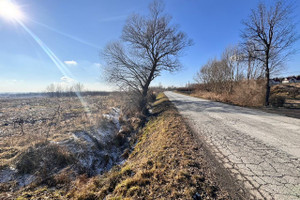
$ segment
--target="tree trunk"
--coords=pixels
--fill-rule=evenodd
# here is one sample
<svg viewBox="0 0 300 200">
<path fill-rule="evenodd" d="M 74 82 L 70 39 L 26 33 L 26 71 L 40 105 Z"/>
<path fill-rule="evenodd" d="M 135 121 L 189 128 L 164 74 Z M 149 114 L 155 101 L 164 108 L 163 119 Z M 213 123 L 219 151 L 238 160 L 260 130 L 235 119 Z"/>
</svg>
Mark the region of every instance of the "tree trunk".
<svg viewBox="0 0 300 200">
<path fill-rule="evenodd" d="M 248 60 L 248 64 L 247 77 L 248 82 L 250 80 L 251 72 L 252 71 L 251 68 L 251 59 L 249 55 Z"/>
<path fill-rule="evenodd" d="M 143 116 L 147 116 L 149 114 L 148 112 L 147 105 L 147 101 L 148 87 L 145 87 L 142 92 L 142 95 L 140 101 L 139 109 L 141 113 Z"/>
<path fill-rule="evenodd" d="M 266 60 L 266 64 L 265 62 L 266 66 L 266 89 L 265 102 L 265 106 L 269 106 L 270 89 L 270 85 L 269 82 L 270 78 L 269 63 L 269 58 L 267 54 Z"/>
<path fill-rule="evenodd" d="M 147 116 L 149 113 L 147 107 L 148 100 L 147 99 L 149 86 L 153 78 L 155 70 L 156 70 L 157 64 L 157 59 L 153 64 L 150 74 L 143 88 L 142 92 L 142 96 L 140 102 L 140 111 L 142 115 Z"/>
</svg>

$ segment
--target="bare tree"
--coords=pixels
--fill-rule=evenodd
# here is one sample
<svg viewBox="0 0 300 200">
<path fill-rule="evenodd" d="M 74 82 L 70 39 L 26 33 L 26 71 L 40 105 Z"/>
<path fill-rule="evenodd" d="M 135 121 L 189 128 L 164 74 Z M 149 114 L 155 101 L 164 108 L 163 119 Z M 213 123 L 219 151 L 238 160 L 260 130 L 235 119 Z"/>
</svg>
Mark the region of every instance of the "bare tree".
<svg viewBox="0 0 300 200">
<path fill-rule="evenodd" d="M 255 58 L 258 57 L 257 52 L 255 52 L 255 46 L 252 42 L 248 41 L 248 42 L 241 45 L 242 55 L 243 53 L 243 59 L 247 66 L 246 69 L 246 76 L 247 80 L 253 79 L 257 79 L 264 76 L 264 71 L 262 67 L 262 62 L 259 60 Z"/>
<path fill-rule="evenodd" d="M 48 86 L 47 85 L 46 92 L 49 93 L 50 97 L 54 97 L 55 91 L 55 86 L 53 83 L 51 84 Z"/>
<path fill-rule="evenodd" d="M 78 82 L 71 85 L 64 85 L 60 83 L 53 83 L 48 86 L 47 85 L 46 91 L 49 95 L 51 97 L 71 96 L 75 96 L 77 94 L 75 93 L 80 93 L 84 91 L 84 86 L 82 83 Z"/>
<path fill-rule="evenodd" d="M 278 70 L 282 67 L 287 58 L 293 51 L 291 48 L 292 46 L 298 38 L 295 29 L 295 24 L 293 21 L 292 12 L 293 14 L 293 4 L 286 5 L 284 1 L 276 1 L 276 3 L 268 8 L 262 3 L 259 4 L 256 9 L 253 9 L 247 21 L 242 21 L 245 27 L 241 35 L 244 40 L 244 43 L 251 43 L 253 47 L 255 58 L 263 63 L 263 67 L 265 72 L 266 84 L 266 90 L 265 105 L 268 106 L 269 104 L 270 88 L 269 82 L 270 78 L 270 73 L 273 73 Z"/>
<path fill-rule="evenodd" d="M 219 93 L 221 92 L 225 92 L 229 94 L 232 92 L 233 86 L 236 82 L 241 81 L 244 77 L 244 57 L 242 53 L 238 47 L 238 45 L 230 46 L 226 48 L 222 54 L 221 60 L 215 59 L 209 60 L 199 71 L 194 78 L 195 81 L 199 83 L 204 83 L 204 87 L 208 90 L 212 90 Z"/>
<path fill-rule="evenodd" d="M 212 90 L 212 91 L 220 93 L 227 89 L 228 84 L 232 79 L 232 68 L 230 68 L 229 64 L 228 66 L 224 59 L 218 61 L 215 57 L 215 59 L 209 60 L 200 70 L 196 75 L 194 78 L 195 81 L 199 83 L 204 83 L 207 90 Z"/>
<path fill-rule="evenodd" d="M 241 51 L 238 45 L 233 45 L 235 46 L 230 46 L 228 47 L 223 51 L 221 60 L 227 65 L 227 79 L 229 81 L 238 81 L 242 80 L 244 76 L 243 71 L 244 73 L 244 56 Z M 229 75 L 231 76 L 228 77 L 228 74 Z"/>
<path fill-rule="evenodd" d="M 82 83 L 78 82 L 78 83 L 72 85 L 74 86 L 71 86 L 69 90 L 72 91 L 72 87 L 74 91 L 75 92 L 79 92 L 79 93 L 83 91 L 84 91 L 84 85 Z"/>
<path fill-rule="evenodd" d="M 129 17 L 123 30 L 121 41 L 111 43 L 106 46 L 103 55 L 106 62 L 106 73 L 108 81 L 116 84 L 123 89 L 133 91 L 139 98 L 138 107 L 142 114 L 147 114 L 147 97 L 150 83 L 164 70 L 172 72 L 178 70 L 181 65 L 178 59 L 181 53 L 184 48 L 191 45 L 192 41 L 187 38 L 186 34 L 178 30 L 178 26 L 170 25 L 171 17 L 163 13 L 163 4 L 159 1 L 155 1 L 149 6 L 150 16 L 143 16 L 136 14 Z"/>
</svg>

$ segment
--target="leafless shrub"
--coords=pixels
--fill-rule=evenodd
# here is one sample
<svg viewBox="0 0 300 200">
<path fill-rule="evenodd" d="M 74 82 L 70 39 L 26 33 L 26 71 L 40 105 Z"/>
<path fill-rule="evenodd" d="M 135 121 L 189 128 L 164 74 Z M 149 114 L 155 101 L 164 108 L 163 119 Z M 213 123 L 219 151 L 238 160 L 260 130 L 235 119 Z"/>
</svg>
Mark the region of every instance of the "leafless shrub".
<svg viewBox="0 0 300 200">
<path fill-rule="evenodd" d="M 193 95 L 212 100 L 224 102 L 244 106 L 249 106 L 258 107 L 263 105 L 264 93 L 264 84 L 265 84 L 264 80 L 243 80 L 245 81 L 234 82 L 232 85 L 232 92 L 228 93 L 225 91 L 216 92 L 209 90 L 205 89 L 208 87 L 204 84 L 201 84 L 197 85 L 196 89 Z"/>
<path fill-rule="evenodd" d="M 15 120 L 14 119 L 13 124 L 14 128 L 16 128 L 16 124 L 18 124 L 21 130 L 21 135 L 22 135 L 26 134 L 24 132 L 24 128 L 23 127 L 25 122 L 24 119 L 20 118 L 19 118 Z"/>
<path fill-rule="evenodd" d="M 69 164 L 76 162 L 76 160 L 69 154 L 67 150 L 60 146 L 55 144 L 51 144 L 47 142 L 43 143 L 39 143 L 34 146 L 27 149 L 15 158 L 15 165 L 17 170 L 19 174 L 32 174 L 36 172 L 40 172 L 39 176 L 45 176 L 45 174 L 49 175 L 49 172 L 53 172 L 56 169 L 61 169 Z M 44 171 L 44 174 L 41 173 Z"/>
<path fill-rule="evenodd" d="M 122 109 L 124 114 L 124 115 L 129 116 L 136 116 L 139 112 L 139 110 L 137 106 L 140 100 L 140 97 L 138 96 L 133 92 L 131 92 L 129 91 L 125 97 L 124 95 L 124 101 Z"/>
<path fill-rule="evenodd" d="M 48 128 L 45 134 L 46 136 L 46 141 L 49 137 L 49 135 L 52 127 L 55 126 L 59 123 L 61 112 L 61 107 L 59 104 L 58 107 L 55 111 L 52 117 L 48 120 L 47 119 L 48 123 L 47 124 Z"/>
<path fill-rule="evenodd" d="M 283 107 L 284 104 L 286 100 L 287 99 L 283 96 L 271 95 L 270 98 L 270 104 L 275 107 Z"/>
<path fill-rule="evenodd" d="M 221 93 L 225 93 L 230 94 L 232 91 L 234 83 L 240 81 L 244 78 L 245 68 L 242 55 L 240 49 L 236 46 L 226 48 L 222 55 L 222 58 L 219 60 L 216 58 L 209 60 L 197 73 L 194 79 L 197 83 L 204 84 L 202 87 L 205 87 L 206 90 Z"/>
<path fill-rule="evenodd" d="M 244 80 L 246 81 L 241 81 L 236 83 L 233 88 L 233 94 L 228 96 L 229 102 L 233 103 L 237 105 L 246 106 L 256 107 L 261 106 L 263 105 L 264 97 L 264 92 L 265 88 L 264 87 L 265 81 L 263 80 L 252 80 L 248 81 Z"/>
</svg>

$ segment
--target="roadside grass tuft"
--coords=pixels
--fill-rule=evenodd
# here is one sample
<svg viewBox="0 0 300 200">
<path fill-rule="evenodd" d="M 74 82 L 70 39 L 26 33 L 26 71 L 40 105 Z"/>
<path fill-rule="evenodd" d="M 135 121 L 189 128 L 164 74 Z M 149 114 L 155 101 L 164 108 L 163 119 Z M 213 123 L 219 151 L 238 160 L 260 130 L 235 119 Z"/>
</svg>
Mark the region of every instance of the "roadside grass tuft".
<svg viewBox="0 0 300 200">
<path fill-rule="evenodd" d="M 44 171 L 52 171 L 55 169 L 61 169 L 71 163 L 74 162 L 74 158 L 64 148 L 56 144 L 51 144 L 47 142 L 42 142 L 44 143 L 39 143 L 34 146 L 27 149 L 15 158 L 16 162 L 15 164 L 19 174 L 30 174 L 36 172 L 44 173 L 42 172 Z"/>
</svg>

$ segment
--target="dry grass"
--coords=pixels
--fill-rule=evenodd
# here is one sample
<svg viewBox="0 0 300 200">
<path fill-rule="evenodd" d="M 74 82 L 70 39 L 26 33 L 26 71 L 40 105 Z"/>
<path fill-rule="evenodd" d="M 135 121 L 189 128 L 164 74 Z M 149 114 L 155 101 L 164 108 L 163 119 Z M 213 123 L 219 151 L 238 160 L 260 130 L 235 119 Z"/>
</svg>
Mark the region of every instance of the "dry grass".
<svg viewBox="0 0 300 200">
<path fill-rule="evenodd" d="M 234 84 L 231 93 L 224 92 L 222 93 L 209 92 L 204 90 L 197 90 L 192 94 L 190 95 L 197 97 L 203 98 L 216 101 L 228 103 L 241 106 L 258 107 L 262 106 L 264 102 L 265 92 L 264 93 L 265 82 L 263 81 L 241 81 L 239 82 Z"/>
<path fill-rule="evenodd" d="M 265 90 L 264 87 L 265 81 L 243 81 L 238 83 L 233 86 L 233 90 L 231 94 L 225 92 L 221 93 L 209 92 L 204 87 L 196 86 L 196 89 L 192 88 L 191 93 L 183 92 L 190 88 L 181 88 L 178 92 L 191 95 L 191 96 L 232 104 L 241 106 L 252 107 L 264 110 L 264 111 L 277 114 L 296 118 L 300 118 L 300 83 L 282 84 L 276 85 L 271 87 L 271 92 L 269 101 L 271 106 L 269 107 L 264 107 Z"/>
<path fill-rule="evenodd" d="M 261 80 L 257 81 L 250 80 L 252 81 L 241 81 L 234 84 L 231 93 L 225 92 L 218 93 L 211 91 L 206 91 L 203 87 L 199 87 L 194 90 L 191 95 L 197 97 L 203 98 L 215 101 L 223 102 L 241 106 L 254 107 L 261 107 L 264 105 L 265 91 L 265 82 Z M 289 84 L 282 84 L 276 85 L 271 87 L 270 104 L 275 107 L 293 107 L 298 108 L 300 105 L 300 83 L 293 83 Z"/>
<path fill-rule="evenodd" d="M 57 142 L 70 137 L 68 134 L 76 131 L 89 129 L 97 124 L 98 119 L 102 118 L 102 113 L 96 112 L 96 108 L 94 107 L 97 101 L 103 101 L 102 97 L 94 97 L 88 100 L 94 103 L 89 104 L 92 108 L 92 116 L 95 121 L 91 122 L 87 116 L 79 100 L 75 98 L 39 98 L 17 99 L 0 99 L 0 138 L 1 136 L 0 145 L 0 168 L 10 163 L 15 158 L 37 144 L 43 143 L 47 140 L 54 142 Z M 110 102 L 104 102 L 107 104 Z"/>
<path fill-rule="evenodd" d="M 0 179 L 0 199 L 8 195 L 14 195 L 10 197 L 15 200 L 15 196 L 28 190 L 38 196 L 40 187 L 43 186 L 60 188 L 65 187 L 62 191 L 66 190 L 79 173 L 93 173 L 95 169 L 84 168 L 81 157 L 96 156 L 96 162 L 102 166 L 108 165 L 111 159 L 109 155 L 102 155 L 100 151 L 104 148 L 108 150 L 112 147 L 121 147 L 127 136 L 117 141 L 119 144 L 109 143 L 106 147 L 94 140 L 93 145 L 88 143 L 84 136 L 88 139 L 93 139 L 88 135 L 101 129 L 112 128 L 111 121 L 102 115 L 110 112 L 112 107 L 120 107 L 122 104 L 121 99 L 114 96 L 90 96 L 84 98 L 88 106 L 89 114 L 86 113 L 84 108 L 78 98 L 69 97 L 57 98 L 29 98 L 7 99 L 0 99 L 0 178 L 9 176 L 5 174 L 14 173 L 14 178 L 4 182 Z M 22 189 L 23 182 L 20 178 L 27 179 L 30 175 L 34 176 L 34 181 L 26 188 Z M 76 133 L 82 133 L 82 138 L 77 139 L 80 135 L 75 139 Z M 100 163 L 104 159 L 107 163 Z M 49 192 L 42 191 L 49 196 Z M 51 194 L 57 193 L 55 189 Z M 17 191 L 20 187 L 22 191 Z"/>
<path fill-rule="evenodd" d="M 289 84 L 282 84 L 276 85 L 272 87 L 271 92 L 274 95 L 281 96 L 286 98 L 289 99 L 300 99 L 300 83 L 291 83 Z"/>
<path fill-rule="evenodd" d="M 69 168 L 65 168 L 50 178 L 43 180 L 49 182 L 45 185 L 40 183 L 25 188 L 17 193 L 18 198 L 12 198 L 17 200 L 32 199 L 76 199 L 80 200 L 109 199 L 217 199 L 230 199 L 229 195 L 218 187 L 214 180 L 212 171 L 206 159 L 207 158 L 202 148 L 198 146 L 197 142 L 174 107 L 163 94 L 160 94 L 154 104 L 153 111 L 153 115 L 149 120 L 144 128 L 139 132 L 136 146 L 132 152 L 127 151 L 128 160 L 123 164 L 113 167 L 110 171 L 98 176 L 90 177 L 84 174 L 74 179 L 74 172 Z M 69 155 L 64 153 L 63 149 L 58 149 L 57 156 L 62 158 L 56 166 L 63 165 L 69 161 Z M 138 119 L 132 119 L 133 124 L 138 123 Z M 35 155 L 35 152 L 27 151 L 31 154 Z M 25 156 L 27 154 L 17 154 Z M 31 166 L 35 166 L 34 162 Z"/>
<path fill-rule="evenodd" d="M 271 93 L 270 102 L 273 107 L 269 108 L 263 108 L 263 110 L 272 113 L 280 114 L 283 115 L 300 119 L 300 83 L 292 83 L 290 84 L 284 84 L 276 85 L 271 88 Z"/>
<path fill-rule="evenodd" d="M 271 94 L 270 101 L 274 106 L 278 106 L 280 107 L 284 106 L 285 107 L 289 107 L 300 108 L 300 83 L 293 83 L 289 84 L 284 84 L 276 85 L 271 88 Z"/>
<path fill-rule="evenodd" d="M 226 192 L 221 191 L 211 179 L 211 171 L 204 158 L 204 154 L 201 148 L 197 144 L 189 130 L 176 110 L 164 95 L 160 94 L 154 104 L 154 115 L 149 121 L 139 136 L 138 143 L 126 162 L 123 166 L 117 166 L 107 173 L 99 177 L 90 179 L 83 187 L 79 181 L 68 195 L 68 198 L 84 200 L 91 199 L 188 199 L 192 199 L 198 197 L 198 199 L 228 199 L 229 197 Z"/>
<path fill-rule="evenodd" d="M 120 104 L 116 98 L 107 96 L 85 97 L 90 113 L 90 118 L 78 98 L 73 97 L 55 98 L 36 98 L 14 99 L 0 99 L 0 134 L 1 138 L 0 143 L 0 148 L 8 148 L 12 147 L 22 149 L 40 142 L 44 141 L 48 134 L 48 139 L 52 141 L 59 141 L 65 139 L 66 134 L 69 133 L 81 130 L 88 130 L 94 127 L 98 127 L 98 123 L 102 122 L 103 114 L 108 112 L 110 107 L 119 106 Z"/>
</svg>

